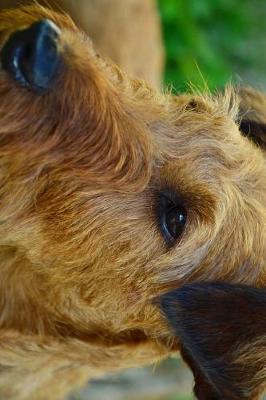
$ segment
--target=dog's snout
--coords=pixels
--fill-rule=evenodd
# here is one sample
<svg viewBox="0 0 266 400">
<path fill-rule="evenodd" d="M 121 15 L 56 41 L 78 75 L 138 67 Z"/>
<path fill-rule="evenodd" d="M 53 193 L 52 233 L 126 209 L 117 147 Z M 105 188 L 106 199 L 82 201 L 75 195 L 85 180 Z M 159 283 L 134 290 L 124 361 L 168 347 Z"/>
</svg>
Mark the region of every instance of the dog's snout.
<svg viewBox="0 0 266 400">
<path fill-rule="evenodd" d="M 60 53 L 58 47 L 58 41 L 60 34 L 60 30 L 51 20 L 41 20 L 36 22 L 26 29 L 17 31 L 12 34 L 3 47 L 0 54 L 2 67 L 7 72 L 17 81 L 22 85 L 27 87 L 32 90 L 41 92 L 48 89 L 52 86 L 55 77 L 57 73 L 60 62 Z"/>
</svg>

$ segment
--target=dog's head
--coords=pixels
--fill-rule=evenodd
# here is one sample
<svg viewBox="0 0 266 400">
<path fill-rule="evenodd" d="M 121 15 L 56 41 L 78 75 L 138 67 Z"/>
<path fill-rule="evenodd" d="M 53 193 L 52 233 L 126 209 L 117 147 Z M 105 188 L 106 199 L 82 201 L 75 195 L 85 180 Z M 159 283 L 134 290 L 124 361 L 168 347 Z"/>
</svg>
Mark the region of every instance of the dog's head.
<svg viewBox="0 0 266 400">
<path fill-rule="evenodd" d="M 239 123 L 245 119 L 239 112 L 237 95 L 228 89 L 224 95 L 214 96 L 185 95 L 177 97 L 155 93 L 143 83 L 126 77 L 119 69 L 96 54 L 88 38 L 78 30 L 69 18 L 38 7 L 28 7 L 2 13 L 0 17 L 1 64 L 0 77 L 0 173 L 1 177 L 0 208 L 1 266 L 3 277 L 1 281 L 1 326 L 27 333 L 42 333 L 91 340 L 96 337 L 108 343 L 137 342 L 144 340 L 159 340 L 169 345 L 169 332 L 152 300 L 158 295 L 187 281 L 218 279 L 261 285 L 265 284 L 265 184 L 266 172 L 264 150 L 241 134 Z M 244 130 L 252 136 L 252 123 Z"/>
</svg>

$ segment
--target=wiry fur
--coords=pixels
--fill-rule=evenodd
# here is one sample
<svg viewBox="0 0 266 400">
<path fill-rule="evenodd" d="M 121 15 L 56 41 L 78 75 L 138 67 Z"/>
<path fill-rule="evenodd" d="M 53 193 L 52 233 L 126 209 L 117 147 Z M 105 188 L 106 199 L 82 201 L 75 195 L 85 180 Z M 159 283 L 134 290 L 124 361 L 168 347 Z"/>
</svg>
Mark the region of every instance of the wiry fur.
<svg viewBox="0 0 266 400">
<path fill-rule="evenodd" d="M 266 280 L 265 261 L 266 257 L 265 232 L 266 177 L 265 156 L 262 149 L 241 135 L 239 130 L 238 95 L 231 90 L 220 96 L 180 96 L 162 95 L 152 90 L 142 82 L 129 79 L 116 67 L 96 56 L 88 39 L 78 31 L 69 18 L 38 7 L 29 7 L 0 13 L 0 40 L 1 46 L 12 32 L 41 18 L 50 18 L 62 29 L 61 46 L 64 66 L 53 89 L 41 96 L 22 88 L 4 72 L 0 70 L 0 236 L 1 290 L 0 397 L 7 399 L 59 399 L 70 390 L 99 375 L 131 366 L 137 366 L 159 360 L 178 348 L 178 344 L 153 300 L 166 291 L 193 280 L 224 280 L 263 287 Z M 167 247 L 159 230 L 155 210 L 158 193 L 166 188 L 178 192 L 187 208 L 188 222 L 181 240 L 171 250 Z"/>
</svg>

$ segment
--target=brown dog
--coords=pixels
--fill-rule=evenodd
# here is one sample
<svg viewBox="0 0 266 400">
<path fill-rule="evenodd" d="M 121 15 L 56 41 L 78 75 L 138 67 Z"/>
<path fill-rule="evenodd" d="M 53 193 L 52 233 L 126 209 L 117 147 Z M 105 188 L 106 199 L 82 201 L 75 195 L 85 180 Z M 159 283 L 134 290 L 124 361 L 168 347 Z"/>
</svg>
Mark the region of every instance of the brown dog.
<svg viewBox="0 0 266 400">
<path fill-rule="evenodd" d="M 1 254 L 1 297 L 0 392 L 3 399 L 59 399 L 74 388 L 107 372 L 150 363 L 167 356 L 178 348 L 178 339 L 171 332 L 155 301 L 160 295 L 189 281 L 220 280 L 263 287 L 265 283 L 266 164 L 264 150 L 240 133 L 242 119 L 245 133 L 257 143 L 264 133 L 259 110 L 255 120 L 245 109 L 245 96 L 241 94 L 243 104 L 238 106 L 239 97 L 230 90 L 219 96 L 181 96 L 161 95 L 137 80 L 130 80 L 116 67 L 96 56 L 89 40 L 81 34 L 69 18 L 38 7 L 30 7 L 1 13 L 0 18 L 1 67 L 0 74 L 0 144 L 1 204 L 0 208 Z"/>
</svg>

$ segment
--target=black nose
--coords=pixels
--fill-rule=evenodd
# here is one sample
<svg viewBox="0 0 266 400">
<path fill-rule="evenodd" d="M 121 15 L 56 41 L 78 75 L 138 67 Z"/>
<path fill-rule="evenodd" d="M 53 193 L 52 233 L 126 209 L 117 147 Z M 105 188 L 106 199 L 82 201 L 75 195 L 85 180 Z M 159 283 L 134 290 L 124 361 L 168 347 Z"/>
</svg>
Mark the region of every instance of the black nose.
<svg viewBox="0 0 266 400">
<path fill-rule="evenodd" d="M 60 55 L 58 49 L 58 38 L 60 34 L 60 29 L 52 22 L 48 20 L 42 20 L 35 23 L 26 29 L 14 32 L 9 38 L 2 49 L 0 55 L 2 66 L 12 77 L 22 85 L 27 87 L 32 90 L 40 92 L 49 89 L 52 85 L 55 77 L 57 73 L 60 62 Z"/>
</svg>

